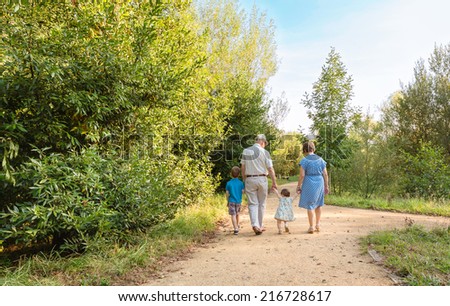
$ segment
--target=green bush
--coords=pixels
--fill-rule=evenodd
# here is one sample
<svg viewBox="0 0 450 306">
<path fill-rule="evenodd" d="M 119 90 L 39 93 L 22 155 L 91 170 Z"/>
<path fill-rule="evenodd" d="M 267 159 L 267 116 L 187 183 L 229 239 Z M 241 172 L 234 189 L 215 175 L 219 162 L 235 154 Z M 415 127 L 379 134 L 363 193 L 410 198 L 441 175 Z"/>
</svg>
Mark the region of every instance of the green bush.
<svg viewBox="0 0 450 306">
<path fill-rule="evenodd" d="M 205 172 L 199 171 L 202 167 L 187 159 L 159 161 L 155 159 L 132 157 L 126 160 L 113 156 L 102 157 L 95 149 L 86 149 L 78 153 L 74 152 L 67 155 L 52 153 L 48 155 L 41 151 L 41 159 L 32 159 L 23 165 L 16 175 L 17 188 L 21 188 L 23 201 L 8 205 L 8 209 L 0 214 L 0 233 L 4 240 L 3 245 L 8 246 L 14 244 L 24 245 L 48 244 L 81 249 L 88 237 L 100 236 L 121 239 L 126 239 L 131 232 L 142 231 L 174 217 L 178 208 L 189 204 L 204 196 L 209 196 L 212 189 L 212 184 Z"/>
<path fill-rule="evenodd" d="M 446 157 L 442 148 L 433 146 L 428 143 L 423 143 L 416 154 L 404 153 L 405 159 L 403 183 L 403 187 L 406 193 L 417 197 L 440 198 L 447 198 L 450 193 L 450 169 L 449 165 L 446 161 Z"/>
<path fill-rule="evenodd" d="M 108 209 L 105 201 L 104 194 L 108 187 L 102 174 L 103 170 L 108 168 L 108 162 L 93 151 L 84 151 L 79 154 L 73 153 L 66 156 L 55 153 L 48 155 L 41 152 L 41 159 L 32 159 L 23 165 L 16 174 L 17 188 L 21 189 L 23 201 L 19 201 L 8 207 L 8 211 L 1 214 L 2 227 L 0 231 L 5 240 L 7 245 L 13 243 L 24 245 L 38 244 L 48 242 L 55 244 L 61 244 L 66 239 L 81 239 L 85 236 L 107 230 L 110 224 L 107 220 L 114 213 Z"/>
</svg>

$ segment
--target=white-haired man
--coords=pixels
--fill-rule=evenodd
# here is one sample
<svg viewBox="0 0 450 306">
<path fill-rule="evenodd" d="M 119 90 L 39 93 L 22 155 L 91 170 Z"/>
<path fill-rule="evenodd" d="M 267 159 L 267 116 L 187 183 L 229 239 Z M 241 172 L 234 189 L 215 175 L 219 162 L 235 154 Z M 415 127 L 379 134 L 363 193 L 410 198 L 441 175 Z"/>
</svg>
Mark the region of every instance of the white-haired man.
<svg viewBox="0 0 450 306">
<path fill-rule="evenodd" d="M 258 134 L 254 145 L 245 149 L 242 154 L 241 165 L 241 173 L 245 183 L 245 192 L 247 196 L 249 212 L 252 228 L 256 235 L 260 235 L 264 229 L 263 226 L 263 220 L 268 190 L 268 186 L 267 175 L 270 175 L 272 182 L 272 189 L 277 189 L 275 173 L 272 160 L 269 153 L 265 148 L 268 143 L 265 134 Z"/>
</svg>

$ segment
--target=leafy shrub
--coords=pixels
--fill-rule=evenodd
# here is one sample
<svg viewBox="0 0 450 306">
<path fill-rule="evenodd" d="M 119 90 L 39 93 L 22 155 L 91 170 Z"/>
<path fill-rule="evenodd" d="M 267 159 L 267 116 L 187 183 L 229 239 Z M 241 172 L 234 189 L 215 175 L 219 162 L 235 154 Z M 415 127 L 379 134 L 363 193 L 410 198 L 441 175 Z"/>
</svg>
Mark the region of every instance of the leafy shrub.
<svg viewBox="0 0 450 306">
<path fill-rule="evenodd" d="M 22 189 L 24 201 L 16 203 L 5 212 L 1 214 L 2 229 L 0 230 L 5 239 L 7 244 L 14 243 L 25 245 L 37 243 L 50 242 L 61 245 L 65 239 L 73 238 L 81 239 L 85 236 L 105 231 L 111 226 L 108 220 L 115 213 L 108 209 L 104 194 L 108 187 L 102 172 L 111 168 L 111 164 L 93 151 L 87 150 L 79 154 L 73 153 L 66 156 L 55 153 L 46 156 L 42 151 L 42 159 L 32 159 L 23 165 L 16 175 L 17 187 Z"/>
<path fill-rule="evenodd" d="M 187 205 L 204 196 L 209 196 L 213 186 L 205 173 L 194 161 L 186 159 L 159 161 L 155 159 L 132 157 L 126 160 L 113 156 L 102 157 L 95 149 L 87 149 L 66 155 L 54 153 L 47 155 L 41 150 L 41 159 L 32 159 L 23 165 L 16 175 L 17 188 L 21 188 L 25 200 L 8 206 L 8 209 L 0 214 L 0 233 L 6 246 L 13 244 L 30 245 L 48 243 L 60 246 L 81 248 L 88 237 L 100 236 L 125 240 L 129 234 L 135 231 L 143 231 L 155 225 L 172 218 L 179 207 Z"/>
<path fill-rule="evenodd" d="M 105 196 L 109 209 L 118 213 L 113 216 L 115 231 L 127 231 L 142 230 L 171 218 L 174 214 L 178 206 L 177 200 L 183 190 L 182 186 L 174 184 L 171 180 L 169 171 L 167 165 L 163 162 L 153 162 L 147 159 L 132 159 L 128 160 L 122 160 L 112 172 L 110 184 L 110 189 L 106 192 Z M 121 233 L 115 233 L 120 237 Z"/>
<path fill-rule="evenodd" d="M 404 153 L 405 160 L 404 169 L 403 187 L 405 192 L 415 196 L 424 197 L 447 198 L 450 193 L 450 167 L 446 161 L 446 157 L 442 149 L 427 143 L 423 143 L 416 154 Z"/>
</svg>

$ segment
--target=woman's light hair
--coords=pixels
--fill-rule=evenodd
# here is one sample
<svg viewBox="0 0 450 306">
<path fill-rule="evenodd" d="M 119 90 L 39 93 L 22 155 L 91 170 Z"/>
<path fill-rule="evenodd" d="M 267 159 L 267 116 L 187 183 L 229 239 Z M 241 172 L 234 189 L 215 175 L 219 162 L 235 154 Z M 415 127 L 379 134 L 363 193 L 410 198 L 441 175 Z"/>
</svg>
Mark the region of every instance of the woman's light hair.
<svg viewBox="0 0 450 306">
<path fill-rule="evenodd" d="M 308 141 L 308 142 L 303 143 L 303 153 L 311 153 L 315 151 L 315 145 L 312 141 Z"/>
</svg>

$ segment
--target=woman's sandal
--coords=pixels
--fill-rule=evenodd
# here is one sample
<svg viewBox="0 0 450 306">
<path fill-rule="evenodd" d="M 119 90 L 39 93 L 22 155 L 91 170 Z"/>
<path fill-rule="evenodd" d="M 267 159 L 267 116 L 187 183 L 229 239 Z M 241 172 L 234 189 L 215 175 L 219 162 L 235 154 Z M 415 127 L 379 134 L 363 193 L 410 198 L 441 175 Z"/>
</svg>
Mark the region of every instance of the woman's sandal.
<svg viewBox="0 0 450 306">
<path fill-rule="evenodd" d="M 315 228 L 311 227 L 308 229 L 308 233 L 313 234 L 314 233 L 314 229 Z"/>
</svg>

